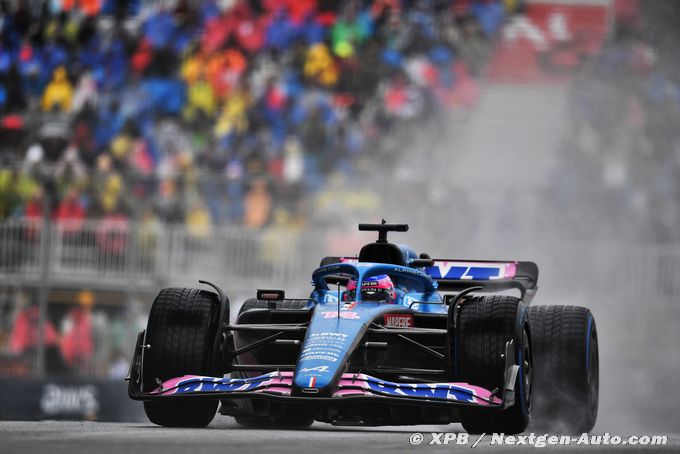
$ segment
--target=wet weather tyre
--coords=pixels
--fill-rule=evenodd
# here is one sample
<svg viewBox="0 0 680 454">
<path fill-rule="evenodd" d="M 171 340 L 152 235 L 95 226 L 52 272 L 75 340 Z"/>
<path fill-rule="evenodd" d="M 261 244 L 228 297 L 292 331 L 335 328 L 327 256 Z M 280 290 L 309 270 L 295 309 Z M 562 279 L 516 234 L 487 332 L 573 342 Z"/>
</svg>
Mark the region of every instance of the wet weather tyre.
<svg viewBox="0 0 680 454">
<path fill-rule="evenodd" d="M 528 309 L 531 324 L 535 363 L 536 388 L 535 393 L 535 411 L 532 426 L 537 430 L 559 433 L 578 434 L 591 431 L 597 419 L 599 392 L 599 365 L 598 340 L 596 326 L 593 316 L 587 308 L 575 306 L 535 306 Z"/>
<path fill-rule="evenodd" d="M 145 343 L 151 346 L 145 353 L 143 367 L 143 390 L 148 392 L 158 387 L 157 380 L 162 381 L 187 374 L 202 375 L 212 375 L 216 367 L 213 353 L 220 309 L 219 297 L 214 293 L 204 290 L 184 288 L 169 288 L 161 290 L 153 303 L 148 320 Z M 144 402 L 145 413 L 151 422 L 158 425 L 172 427 L 205 427 L 211 422 L 216 412 L 218 402 L 210 400 L 174 400 L 160 400 Z"/>
<path fill-rule="evenodd" d="M 528 315 L 525 307 L 519 299 L 511 296 L 494 295 L 467 299 L 460 307 L 456 337 L 456 361 L 459 380 L 491 390 L 504 388 L 505 364 L 505 343 L 512 340 L 515 347 L 515 361 L 520 367 L 515 384 L 515 404 L 504 410 L 481 410 L 471 409 L 462 414 L 462 425 L 469 434 L 494 433 L 516 434 L 523 432 L 529 423 L 532 402 L 533 362 L 531 347 Z"/>
</svg>

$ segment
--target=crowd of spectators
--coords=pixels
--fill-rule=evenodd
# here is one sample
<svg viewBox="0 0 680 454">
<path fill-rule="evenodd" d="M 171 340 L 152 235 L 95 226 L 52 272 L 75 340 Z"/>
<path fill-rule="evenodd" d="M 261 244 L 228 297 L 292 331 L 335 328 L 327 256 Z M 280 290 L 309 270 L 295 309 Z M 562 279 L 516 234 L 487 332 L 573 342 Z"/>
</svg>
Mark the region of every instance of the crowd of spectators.
<svg viewBox="0 0 680 454">
<path fill-rule="evenodd" d="M 477 80 L 492 38 L 504 18 L 505 4 L 499 0 L 345 0 L 119 1 L 113 0 L 65 1 L 57 2 L 1 2 L 0 51 L 0 220 L 12 217 L 41 218 L 46 206 L 55 220 L 134 219 L 151 222 L 184 223 L 198 234 L 217 224 L 240 225 L 257 230 L 278 219 L 303 225 L 310 209 L 306 201 L 324 187 L 329 175 L 340 174 L 347 182 L 386 158 L 379 153 L 382 138 L 449 108 L 469 109 L 476 103 Z"/>
<path fill-rule="evenodd" d="M 595 60 L 587 64 L 575 80 L 571 92 L 571 132 L 568 137 L 567 152 L 576 150 L 582 164 L 573 174 L 580 174 L 585 185 L 595 184 L 604 191 L 604 198 L 599 201 L 608 214 L 603 219 L 603 232 L 622 232 L 652 242 L 680 242 L 680 183 L 680 66 L 675 56 L 680 35 L 677 26 L 680 10 L 676 2 L 627 2 L 619 3 L 634 6 L 631 12 L 623 8 L 618 12 L 617 25 L 611 37 Z M 583 166 L 592 171 L 583 173 Z"/>
<path fill-rule="evenodd" d="M 146 321 L 146 310 L 136 303 L 120 306 L 107 305 L 97 300 L 96 294 L 88 290 L 70 292 L 74 304 L 51 304 L 45 318 L 45 329 L 43 334 L 45 370 L 48 375 L 77 375 L 105 377 L 119 379 L 126 377 L 129 364 L 129 354 L 133 350 L 137 332 L 143 328 Z M 27 289 L 2 296 L 11 301 L 0 301 L 0 375 L 30 375 L 34 370 L 39 341 L 39 308 L 36 303 L 37 292 Z"/>
<path fill-rule="evenodd" d="M 162 223 L 185 225 L 191 236 L 208 238 L 213 225 L 232 225 L 263 232 L 263 261 L 274 263 L 289 255 L 271 227 L 304 227 L 314 211 L 326 215 L 340 208 L 375 207 L 379 202 L 350 184 L 363 176 L 387 178 L 398 149 L 384 145 L 446 111 L 474 108 L 478 90 L 477 81 L 507 6 L 502 0 L 197 0 L 0 0 L 0 223 L 14 219 L 39 220 L 48 216 L 60 225 L 62 249 L 54 261 L 64 267 L 70 259 L 83 263 L 84 246 L 108 251 L 100 268 L 123 265 L 122 244 L 137 244 L 145 258 L 144 244 L 153 244 L 154 227 Z M 49 301 L 43 339 L 47 372 L 119 377 L 124 371 L 139 314 L 100 304 L 95 295 L 84 291 L 66 305 Z M 38 295 L 21 290 L 0 305 L 0 372 L 30 374 L 38 350 Z M 29 257 L 40 229 L 7 224 L 3 240 L 11 258 Z M 130 219 L 141 223 L 138 242 L 127 242 Z M 93 230 L 84 227 L 89 219 L 98 220 Z M 192 250 L 206 242 L 192 242 Z"/>
</svg>

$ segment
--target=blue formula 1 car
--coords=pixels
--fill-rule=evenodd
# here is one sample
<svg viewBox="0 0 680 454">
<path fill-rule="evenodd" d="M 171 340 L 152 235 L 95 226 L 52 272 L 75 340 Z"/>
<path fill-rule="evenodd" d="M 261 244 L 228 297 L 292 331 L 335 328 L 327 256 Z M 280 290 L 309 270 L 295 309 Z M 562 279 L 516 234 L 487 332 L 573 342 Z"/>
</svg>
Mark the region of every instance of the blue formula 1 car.
<svg viewBox="0 0 680 454">
<path fill-rule="evenodd" d="M 378 240 L 363 247 L 357 257 L 326 257 L 312 275 L 313 291 L 307 299 L 285 299 L 283 290 L 257 290 L 257 297 L 243 302 L 234 325 L 230 323 L 228 298 L 216 285 L 201 281 L 215 290 L 172 288 L 161 290 L 152 306 L 146 331 L 140 332 L 129 375 L 129 397 L 143 401 L 146 414 L 154 424 L 179 427 L 201 427 L 210 424 L 220 403 L 220 413 L 233 416 L 240 425 L 263 427 L 306 427 L 317 421 L 340 425 L 396 425 L 461 423 L 469 433 L 498 432 L 509 434 L 524 432 L 532 417 L 537 429 L 577 433 L 592 430 L 597 414 L 598 390 L 598 354 L 596 325 L 588 309 L 571 306 L 528 306 L 537 289 L 538 268 L 533 262 L 430 259 L 428 254 L 417 254 L 409 247 L 387 242 L 388 231 L 407 231 L 407 224 L 360 224 L 359 229 L 379 232 Z"/>
</svg>

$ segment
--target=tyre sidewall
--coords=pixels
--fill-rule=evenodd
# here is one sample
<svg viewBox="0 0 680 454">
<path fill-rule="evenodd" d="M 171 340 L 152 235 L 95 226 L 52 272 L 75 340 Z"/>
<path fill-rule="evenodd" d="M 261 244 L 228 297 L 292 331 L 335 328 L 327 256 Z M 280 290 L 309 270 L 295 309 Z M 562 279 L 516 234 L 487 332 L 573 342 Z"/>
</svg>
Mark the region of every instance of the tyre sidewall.
<svg viewBox="0 0 680 454">
<path fill-rule="evenodd" d="M 528 314 L 525 305 L 518 299 L 514 310 L 498 329 L 496 335 L 503 338 L 505 343 L 512 340 L 514 351 L 514 361 L 520 368 L 515 381 L 513 405 L 505 409 L 487 409 L 477 408 L 468 410 L 462 414 L 462 422 L 465 429 L 470 433 L 494 432 L 498 433 L 515 434 L 523 432 L 527 427 L 531 414 L 531 397 L 527 405 L 526 394 L 532 392 L 533 377 L 529 384 L 530 388 L 526 389 L 524 380 L 525 374 L 523 366 L 524 355 L 524 344 L 525 338 L 528 344 L 530 370 L 533 370 L 533 355 L 531 345 L 531 338 L 529 326 Z M 498 385 L 502 390 L 505 385 L 506 370 L 505 366 L 504 351 L 498 351 L 497 361 L 502 362 L 497 366 L 499 376 Z M 461 376 L 462 380 L 474 384 L 474 377 Z M 485 298 L 472 304 L 489 304 Z"/>
<path fill-rule="evenodd" d="M 514 407 L 518 409 L 522 419 L 527 421 L 527 425 L 531 415 L 533 379 L 533 373 L 529 380 L 530 389 L 526 389 L 525 382 L 525 373 L 523 363 L 525 354 L 524 349 L 524 345 L 525 335 L 528 339 L 529 355 L 529 361 L 530 369 L 533 370 L 533 355 L 531 345 L 531 340 L 530 327 L 528 319 L 528 313 L 524 304 L 520 302 L 518 310 L 515 337 L 514 341 L 515 347 L 516 364 L 520 366 L 515 385 L 515 403 Z M 526 395 L 529 394 L 528 405 Z"/>
<path fill-rule="evenodd" d="M 536 400 L 533 429 L 558 433 L 578 434 L 591 431 L 597 419 L 599 392 L 599 360 L 597 328 L 593 315 L 587 308 L 576 306 L 536 306 L 529 310 L 534 332 L 534 339 L 539 346 L 536 371 L 538 386 L 535 390 Z"/>
</svg>

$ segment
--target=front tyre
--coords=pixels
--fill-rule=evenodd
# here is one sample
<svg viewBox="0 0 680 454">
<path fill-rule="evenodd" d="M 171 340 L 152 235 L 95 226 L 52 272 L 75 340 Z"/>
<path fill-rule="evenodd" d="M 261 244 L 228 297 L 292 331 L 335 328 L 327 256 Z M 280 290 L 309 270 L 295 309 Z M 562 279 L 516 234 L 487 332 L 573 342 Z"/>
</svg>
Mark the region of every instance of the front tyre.
<svg viewBox="0 0 680 454">
<path fill-rule="evenodd" d="M 515 347 L 516 363 L 520 366 L 515 385 L 515 404 L 504 410 L 469 410 L 462 414 L 462 425 L 469 434 L 496 433 L 515 434 L 523 432 L 528 425 L 531 413 L 533 381 L 533 361 L 528 314 L 520 299 L 510 296 L 494 295 L 465 300 L 460 309 L 457 333 L 457 368 L 460 380 L 491 390 L 504 388 L 505 366 L 505 347 L 507 342 L 512 340 Z"/>
<path fill-rule="evenodd" d="M 561 433 L 578 434 L 591 431 L 597 419 L 599 394 L 599 359 L 597 329 L 593 316 L 587 308 L 575 306 L 536 306 L 529 308 L 536 362 L 535 371 L 539 385 L 537 386 L 534 424 L 537 430 Z"/>
<path fill-rule="evenodd" d="M 168 288 L 162 290 L 155 299 L 150 312 L 146 333 L 145 344 L 151 345 L 144 355 L 143 372 L 144 376 L 143 387 L 144 393 L 158 388 L 157 380 L 164 381 L 168 379 L 188 374 L 197 375 L 211 375 L 217 370 L 213 354 L 221 303 L 217 294 L 205 290 L 182 288 Z M 158 425 L 172 427 L 205 427 L 211 422 L 216 412 L 218 401 L 173 399 L 163 400 L 144 401 L 145 413 L 151 422 Z"/>
</svg>

